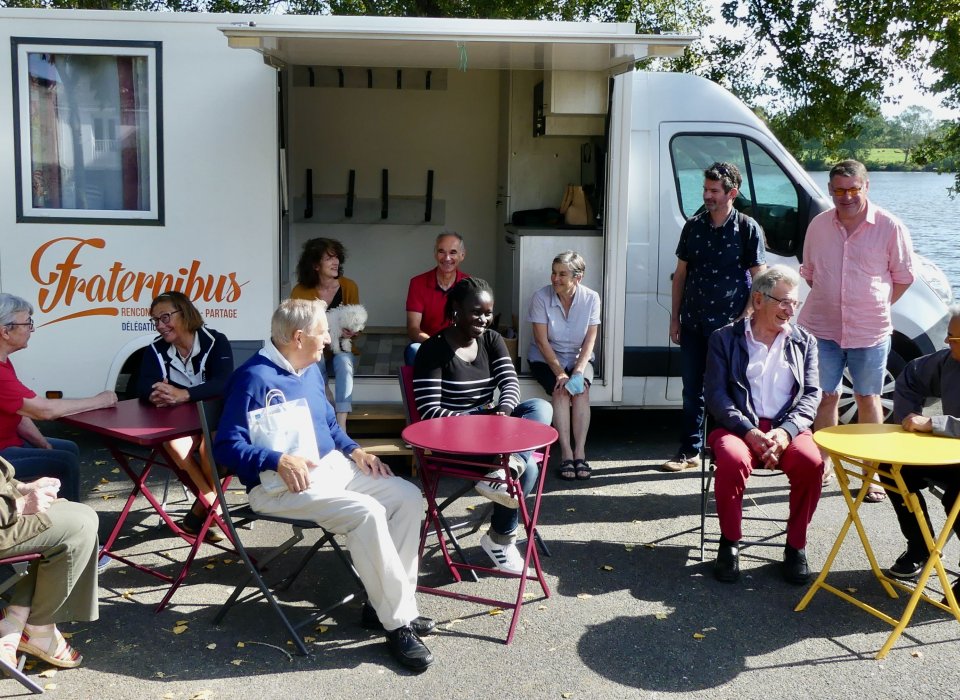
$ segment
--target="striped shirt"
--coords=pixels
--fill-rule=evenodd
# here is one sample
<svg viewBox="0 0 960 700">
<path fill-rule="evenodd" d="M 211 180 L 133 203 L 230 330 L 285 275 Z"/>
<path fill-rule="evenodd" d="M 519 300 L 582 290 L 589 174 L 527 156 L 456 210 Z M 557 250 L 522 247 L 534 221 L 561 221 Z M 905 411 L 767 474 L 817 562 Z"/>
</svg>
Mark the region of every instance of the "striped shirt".
<svg viewBox="0 0 960 700">
<path fill-rule="evenodd" d="M 477 357 L 470 363 L 458 357 L 441 332 L 424 342 L 416 355 L 413 384 L 415 404 L 422 419 L 427 419 L 490 410 L 510 415 L 520 401 L 519 383 L 515 369 L 502 338 L 496 331 L 487 330 L 478 341 Z M 495 402 L 494 397 L 498 389 L 500 394 Z"/>
</svg>

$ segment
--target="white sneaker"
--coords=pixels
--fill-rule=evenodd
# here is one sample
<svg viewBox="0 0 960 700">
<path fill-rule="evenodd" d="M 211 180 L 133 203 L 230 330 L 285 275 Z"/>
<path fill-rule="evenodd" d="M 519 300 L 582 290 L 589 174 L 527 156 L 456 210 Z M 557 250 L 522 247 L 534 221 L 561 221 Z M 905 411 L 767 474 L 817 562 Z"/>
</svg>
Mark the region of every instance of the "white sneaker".
<svg viewBox="0 0 960 700">
<path fill-rule="evenodd" d="M 519 478 L 524 472 L 526 468 L 526 463 L 518 454 L 510 454 L 508 459 L 509 467 L 516 478 Z"/>
<path fill-rule="evenodd" d="M 503 545 L 496 544 L 486 533 L 481 537 L 480 543 L 482 548 L 490 558 L 494 564 L 495 568 L 502 572 L 520 575 L 523 573 L 523 558 L 519 552 L 515 544 Z M 532 575 L 533 569 L 527 568 L 527 574 Z"/>
<path fill-rule="evenodd" d="M 474 489 L 484 497 L 498 504 L 508 508 L 517 509 L 519 505 L 518 501 L 508 491 L 506 483 L 502 482 L 496 482 L 478 481 Z M 487 477 L 503 479 L 506 477 L 503 469 L 487 473 Z"/>
</svg>

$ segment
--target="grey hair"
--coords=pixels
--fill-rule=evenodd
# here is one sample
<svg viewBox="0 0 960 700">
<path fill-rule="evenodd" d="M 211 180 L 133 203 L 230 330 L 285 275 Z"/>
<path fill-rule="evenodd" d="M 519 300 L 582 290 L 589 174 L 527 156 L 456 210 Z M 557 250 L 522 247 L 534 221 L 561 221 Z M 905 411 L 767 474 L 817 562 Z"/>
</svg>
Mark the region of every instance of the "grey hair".
<svg viewBox="0 0 960 700">
<path fill-rule="evenodd" d="M 856 178 L 865 182 L 869 181 L 868 172 L 864 164 L 856 160 L 849 159 L 849 160 L 840 161 L 831 168 L 828 180 L 832 180 L 835 176 Z"/>
<path fill-rule="evenodd" d="M 15 322 L 14 318 L 16 314 L 26 311 L 29 315 L 33 315 L 33 308 L 31 304 L 23 298 L 7 293 L 0 293 L 0 326 L 5 326 Z"/>
<path fill-rule="evenodd" d="M 456 232 L 447 230 L 437 235 L 435 242 L 435 250 L 441 240 L 446 237 L 453 237 L 458 240 L 460 252 L 465 253 L 466 251 L 464 239 L 462 235 Z"/>
<path fill-rule="evenodd" d="M 553 260 L 553 264 L 561 264 L 567 266 L 573 275 L 578 278 L 582 277 L 585 271 L 586 267 L 584 259 L 578 252 L 572 250 L 568 250 L 558 254 Z"/>
<path fill-rule="evenodd" d="M 296 331 L 309 331 L 314 328 L 322 321 L 326 321 L 325 312 L 327 307 L 326 303 L 320 300 L 287 299 L 278 306 L 271 318 L 271 338 L 278 347 L 290 344 Z"/>
<path fill-rule="evenodd" d="M 794 288 L 799 286 L 800 282 L 800 276 L 795 270 L 785 265 L 779 264 L 769 267 L 753 280 L 751 290 L 753 292 L 764 294 L 770 294 L 779 282 L 784 282 Z"/>
<path fill-rule="evenodd" d="M 951 305 L 948 309 L 948 315 L 949 313 L 948 323 L 955 319 L 960 318 L 960 303 Z"/>
</svg>

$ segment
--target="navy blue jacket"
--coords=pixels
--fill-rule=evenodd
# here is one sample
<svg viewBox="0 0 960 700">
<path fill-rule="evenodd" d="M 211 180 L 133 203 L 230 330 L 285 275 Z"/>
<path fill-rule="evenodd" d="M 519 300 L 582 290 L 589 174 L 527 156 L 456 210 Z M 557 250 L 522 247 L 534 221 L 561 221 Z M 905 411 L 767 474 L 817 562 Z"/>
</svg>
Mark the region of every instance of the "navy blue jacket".
<svg viewBox="0 0 960 700">
<path fill-rule="evenodd" d="M 234 367 L 232 348 L 227 338 L 223 334 L 203 326 L 196 331 L 199 338 L 200 352 L 190 359 L 195 373 L 201 377 L 203 383 L 193 387 L 185 387 L 175 382 L 169 383 L 188 391 L 191 401 L 199 401 L 221 395 Z M 148 401 L 154 383 L 169 379 L 169 364 L 171 360 L 168 354 L 170 344 L 159 337 L 145 348 L 141 363 L 138 385 L 138 394 L 141 400 Z"/>
<path fill-rule="evenodd" d="M 746 372 L 749 357 L 744 326 L 750 320 L 742 319 L 716 330 L 710 337 L 704 383 L 704 392 L 707 409 L 720 426 L 742 438 L 752 429 L 758 428 L 759 418 L 755 411 Z M 792 326 L 791 334 L 784 340 L 784 353 L 795 378 L 793 398 L 776 417 L 771 417 L 774 428 L 781 428 L 789 434 L 791 440 L 812 425 L 820 399 L 816 338 L 798 326 Z"/>
</svg>

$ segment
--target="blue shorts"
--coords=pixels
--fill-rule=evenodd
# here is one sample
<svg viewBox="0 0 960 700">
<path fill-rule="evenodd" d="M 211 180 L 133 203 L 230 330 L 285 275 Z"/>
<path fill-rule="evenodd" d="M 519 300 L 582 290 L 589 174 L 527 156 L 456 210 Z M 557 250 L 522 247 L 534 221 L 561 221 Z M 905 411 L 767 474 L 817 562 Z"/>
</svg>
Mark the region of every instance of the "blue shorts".
<svg viewBox="0 0 960 700">
<path fill-rule="evenodd" d="M 826 393 L 835 393 L 839 390 L 844 369 L 847 368 L 852 379 L 854 393 L 861 396 L 880 395 L 882 391 L 887 358 L 890 347 L 889 337 L 877 345 L 865 348 L 842 348 L 834 341 L 817 338 L 818 344 L 819 376 L 822 391 Z"/>
</svg>

